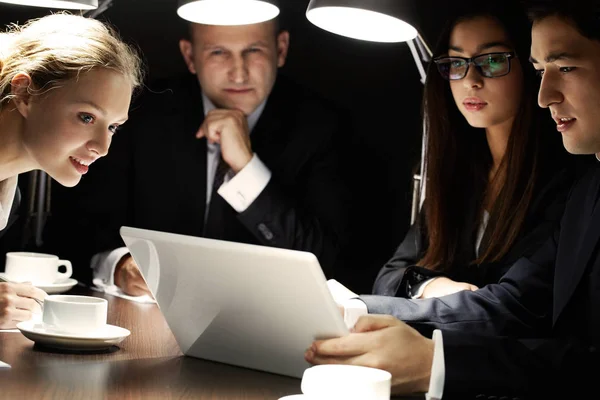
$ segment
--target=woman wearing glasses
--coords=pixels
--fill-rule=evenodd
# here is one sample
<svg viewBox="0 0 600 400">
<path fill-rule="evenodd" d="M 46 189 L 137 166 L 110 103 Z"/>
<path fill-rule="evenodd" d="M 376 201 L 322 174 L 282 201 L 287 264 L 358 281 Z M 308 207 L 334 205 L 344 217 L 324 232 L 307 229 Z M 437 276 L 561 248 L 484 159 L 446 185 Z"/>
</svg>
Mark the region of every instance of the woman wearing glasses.
<svg viewBox="0 0 600 400">
<path fill-rule="evenodd" d="M 378 274 L 373 291 L 379 295 L 418 298 L 438 297 L 463 290 L 475 290 L 489 283 L 495 283 L 518 258 L 532 254 L 548 236 L 561 215 L 569 185 L 572 180 L 560 139 L 550 124 L 552 120 L 537 106 L 536 96 L 538 80 L 528 61 L 530 46 L 530 27 L 525 15 L 504 4 L 500 7 L 482 6 L 477 10 L 471 8 L 450 22 L 440 39 L 436 58 L 429 68 L 424 97 L 428 141 L 426 195 L 418 222 L 411 228 L 393 256 Z"/>
<path fill-rule="evenodd" d="M 12 25 L 8 32 L 0 33 L 0 232 L 9 227 L 18 203 L 17 175 L 36 169 L 44 170 L 54 179 L 64 186 L 73 186 L 77 184 L 93 162 L 107 154 L 113 133 L 126 121 L 133 90 L 141 84 L 141 61 L 135 50 L 120 40 L 114 32 L 101 22 L 79 16 L 59 13 L 31 21 L 22 26 Z M 30 319 L 32 312 L 40 311 L 36 301 L 44 299 L 45 293 L 29 284 L 2 282 L 0 286 L 0 329 L 13 328 L 18 322 Z"/>
</svg>

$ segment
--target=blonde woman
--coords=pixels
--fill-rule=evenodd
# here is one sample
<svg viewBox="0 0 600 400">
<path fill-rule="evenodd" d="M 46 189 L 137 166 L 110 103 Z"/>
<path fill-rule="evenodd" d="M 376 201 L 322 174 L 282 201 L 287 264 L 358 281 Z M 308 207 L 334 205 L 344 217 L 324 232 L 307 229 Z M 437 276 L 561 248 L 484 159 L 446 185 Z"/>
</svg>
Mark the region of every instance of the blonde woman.
<svg viewBox="0 0 600 400">
<path fill-rule="evenodd" d="M 71 187 L 77 184 L 93 162 L 107 154 L 113 136 L 121 124 L 127 120 L 132 93 L 142 82 L 140 59 L 135 51 L 121 40 L 111 28 L 97 20 L 61 13 L 30 21 L 22 26 L 11 26 L 7 32 L 0 34 L 0 230 L 5 229 L 17 191 L 17 175 L 36 169 L 43 170 L 62 185 Z M 0 329 L 14 327 L 17 322 L 30 319 L 32 313 L 39 310 L 35 299 L 44 299 L 44 292 L 28 284 L 0 283 Z"/>
</svg>

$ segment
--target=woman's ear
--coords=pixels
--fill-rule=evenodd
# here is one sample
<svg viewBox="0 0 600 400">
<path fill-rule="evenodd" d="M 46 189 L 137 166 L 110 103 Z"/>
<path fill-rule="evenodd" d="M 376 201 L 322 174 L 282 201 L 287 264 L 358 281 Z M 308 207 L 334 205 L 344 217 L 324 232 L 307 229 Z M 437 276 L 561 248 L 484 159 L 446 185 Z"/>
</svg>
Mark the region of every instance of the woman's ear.
<svg viewBox="0 0 600 400">
<path fill-rule="evenodd" d="M 12 99 L 17 109 L 24 118 L 27 118 L 30 109 L 31 99 L 32 96 L 29 90 L 32 84 L 32 79 L 28 74 L 24 73 L 17 73 L 11 81 L 11 91 Z"/>
</svg>

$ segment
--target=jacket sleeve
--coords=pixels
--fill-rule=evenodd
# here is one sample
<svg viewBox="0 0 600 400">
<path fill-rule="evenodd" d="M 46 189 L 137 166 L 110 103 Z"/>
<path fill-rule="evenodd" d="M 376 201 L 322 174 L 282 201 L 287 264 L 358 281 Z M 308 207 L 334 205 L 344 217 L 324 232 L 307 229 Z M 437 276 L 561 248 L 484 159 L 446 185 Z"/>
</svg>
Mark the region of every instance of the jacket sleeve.
<svg viewBox="0 0 600 400">
<path fill-rule="evenodd" d="M 423 239 L 418 224 L 413 224 L 391 259 L 382 267 L 378 274 L 373 287 L 373 295 L 390 296 L 405 298 L 410 298 L 412 286 L 431 278 L 442 275 L 441 273 L 414 265 L 422 257 Z"/>
<path fill-rule="evenodd" d="M 470 398 L 498 398 L 519 396 L 519 398 L 555 398 L 557 393 L 570 392 L 569 398 L 588 398 L 575 395 L 596 393 L 597 389 L 592 390 L 597 375 L 599 356 L 597 348 L 574 337 L 534 339 L 517 339 L 509 337 L 480 336 L 456 331 L 443 331 L 445 370 L 444 398 Z"/>
<path fill-rule="evenodd" d="M 360 296 L 368 308 L 369 313 L 392 315 L 414 326 L 422 331 L 429 332 L 435 328 L 453 330 L 460 330 L 492 335 L 507 334 L 529 335 L 549 327 L 552 308 L 552 296 L 554 269 L 559 229 L 546 242 L 531 258 L 521 258 L 513 265 L 497 284 L 490 284 L 476 291 L 462 291 L 451 295 L 435 298 L 414 300 L 382 296 Z"/>
<path fill-rule="evenodd" d="M 238 220 L 264 245 L 310 252 L 316 255 L 327 277 L 332 277 L 335 262 L 348 241 L 350 198 L 347 182 L 341 170 L 340 157 L 335 141 L 336 137 L 340 134 L 338 121 L 336 117 L 327 119 L 323 118 L 320 139 L 311 142 L 311 154 L 302 168 L 301 179 L 303 187 L 296 189 L 297 196 L 290 196 L 277 179 L 277 173 L 273 174 L 268 184 L 246 210 L 238 214 Z"/>
</svg>

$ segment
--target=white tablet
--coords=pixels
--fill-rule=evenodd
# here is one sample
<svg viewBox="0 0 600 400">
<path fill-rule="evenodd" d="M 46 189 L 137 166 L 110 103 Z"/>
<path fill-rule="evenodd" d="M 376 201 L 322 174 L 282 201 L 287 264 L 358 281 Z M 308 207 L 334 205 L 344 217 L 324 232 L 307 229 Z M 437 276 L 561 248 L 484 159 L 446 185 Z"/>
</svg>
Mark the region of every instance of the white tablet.
<svg viewBox="0 0 600 400">
<path fill-rule="evenodd" d="M 309 365 L 302 355 L 315 339 L 338 337 L 348 334 L 343 318 L 331 294 L 317 258 L 312 253 L 230 242 L 127 227 L 122 227 L 120 233 L 141 271 L 184 355 L 300 378 Z"/>
</svg>

